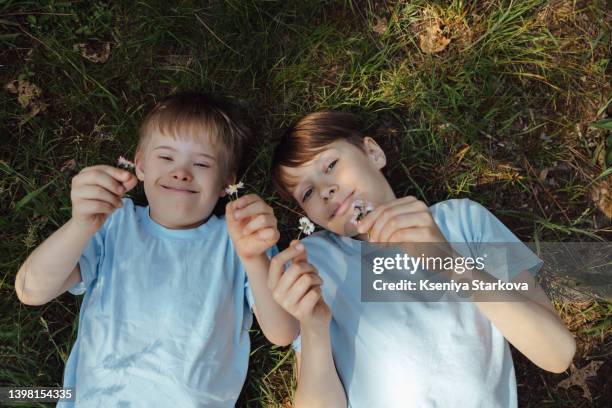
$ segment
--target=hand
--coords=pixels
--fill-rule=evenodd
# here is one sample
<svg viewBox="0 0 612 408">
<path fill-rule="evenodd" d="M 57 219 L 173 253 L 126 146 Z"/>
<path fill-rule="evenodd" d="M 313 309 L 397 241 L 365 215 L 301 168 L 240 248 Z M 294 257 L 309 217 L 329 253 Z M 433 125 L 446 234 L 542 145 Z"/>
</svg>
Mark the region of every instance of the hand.
<svg viewBox="0 0 612 408">
<path fill-rule="evenodd" d="M 270 265 L 270 272 L 268 276 L 268 286 L 275 301 L 289 313 L 300 321 L 301 326 L 328 325 L 331 319 L 331 311 L 322 298 L 320 285 L 324 284 L 313 265 L 307 262 L 306 248 L 298 240 L 293 240 L 289 247 L 272 258 Z M 285 270 L 285 263 L 292 261 L 291 266 Z"/>
<path fill-rule="evenodd" d="M 277 221 L 272 208 L 268 205 L 258 196 L 254 194 L 248 194 L 228 203 L 226 207 L 226 218 L 228 227 L 228 231 L 237 252 L 241 259 L 247 259 L 264 254 L 266 250 L 275 245 L 279 238 L 280 234 L 277 228 Z"/>
<path fill-rule="evenodd" d="M 368 233 L 368 241 L 375 243 L 402 243 L 402 247 L 407 254 L 414 256 L 424 255 L 428 257 L 436 258 L 455 257 L 459 256 L 448 243 L 433 218 L 426 204 L 412 196 L 408 196 L 380 205 L 371 212 L 358 224 L 357 229 L 359 233 Z"/>
<path fill-rule="evenodd" d="M 138 181 L 135 175 L 127 171 L 108 165 L 98 165 L 85 168 L 72 179 L 71 191 L 72 213 L 72 219 L 85 228 L 93 233 L 99 229 L 114 210 L 122 206 L 121 196 L 128 191 L 135 187 Z"/>
<path fill-rule="evenodd" d="M 377 207 L 358 223 L 357 229 L 359 233 L 369 233 L 368 241 L 384 243 L 393 242 L 421 242 L 432 243 L 436 242 L 445 243 L 446 240 L 432 217 L 426 204 L 412 196 L 408 196 L 388 202 Z"/>
</svg>

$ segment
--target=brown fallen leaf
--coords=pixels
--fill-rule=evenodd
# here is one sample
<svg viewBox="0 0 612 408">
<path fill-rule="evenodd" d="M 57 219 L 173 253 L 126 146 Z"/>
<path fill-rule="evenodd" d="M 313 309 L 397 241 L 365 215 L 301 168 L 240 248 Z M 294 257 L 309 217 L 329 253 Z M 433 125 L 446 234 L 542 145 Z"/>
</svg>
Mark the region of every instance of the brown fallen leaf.
<svg viewBox="0 0 612 408">
<path fill-rule="evenodd" d="M 572 363 L 570 367 L 571 372 L 570 377 L 558 383 L 556 386 L 567 389 L 574 385 L 579 386 L 583 391 L 583 396 L 590 401 L 592 401 L 592 396 L 586 382 L 587 379 L 596 375 L 599 368 L 603 365 L 603 361 L 592 361 L 584 367 L 579 369 Z"/>
<path fill-rule="evenodd" d="M 426 53 L 438 53 L 442 51 L 447 47 L 451 40 L 444 36 L 442 29 L 440 27 L 439 22 L 434 20 L 428 24 L 425 28 L 423 33 L 419 34 L 420 46 L 421 50 Z"/>
<path fill-rule="evenodd" d="M 109 59 L 110 53 L 111 48 L 110 43 L 105 43 L 100 46 L 91 44 L 79 43 L 73 45 L 73 50 L 79 52 L 81 56 L 90 61 L 96 63 L 104 63 Z"/>
<path fill-rule="evenodd" d="M 612 177 L 607 177 L 607 178 L 593 185 L 591 192 L 591 197 L 597 206 L 608 218 L 612 218 Z"/>
<path fill-rule="evenodd" d="M 386 19 L 384 18 L 380 18 L 376 17 L 376 24 L 372 27 L 373 31 L 380 35 L 384 35 L 388 30 L 388 23 Z"/>
<path fill-rule="evenodd" d="M 441 11 L 433 7 L 428 6 L 422 10 L 421 21 L 417 26 L 417 30 L 419 38 L 419 45 L 422 51 L 426 53 L 438 53 L 444 50 L 451 41 L 451 35 L 442 28 L 447 26 L 441 16 Z"/>
<path fill-rule="evenodd" d="M 17 95 L 18 104 L 24 108 L 29 110 L 28 119 L 36 115 L 40 112 L 45 110 L 48 106 L 42 99 L 42 91 L 38 86 L 27 81 L 19 79 L 12 81 L 5 85 L 5 89 L 9 92 Z"/>
<path fill-rule="evenodd" d="M 75 170 L 76 166 L 76 162 L 75 159 L 70 159 L 63 163 L 63 164 L 60 170 L 62 172 L 67 171 L 71 171 Z"/>
</svg>

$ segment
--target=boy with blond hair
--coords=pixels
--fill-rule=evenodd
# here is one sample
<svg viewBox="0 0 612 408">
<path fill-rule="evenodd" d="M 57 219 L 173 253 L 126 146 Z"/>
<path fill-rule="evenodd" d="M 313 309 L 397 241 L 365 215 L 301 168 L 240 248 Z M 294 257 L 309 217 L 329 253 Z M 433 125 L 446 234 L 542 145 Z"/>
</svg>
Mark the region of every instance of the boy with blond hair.
<svg viewBox="0 0 612 408">
<path fill-rule="evenodd" d="M 250 347 L 248 331 L 252 321 L 252 306 L 265 336 L 276 344 L 289 344 L 297 330 L 297 322 L 274 302 L 266 284 L 269 262 L 267 251 L 274 247 L 279 235 L 272 209 L 254 194 L 245 195 L 227 204 L 225 217 L 213 216 L 213 210 L 228 184 L 234 183 L 248 132 L 225 103 L 200 93 L 190 92 L 168 97 L 156 105 L 142 124 L 135 159 L 135 175 L 124 169 L 103 165 L 85 168 L 71 181 L 72 218 L 32 252 L 20 268 L 15 284 L 18 297 L 25 304 L 42 305 L 66 291 L 85 294 L 80 312 L 78 334 L 65 368 L 64 387 L 74 387 L 76 402 L 60 402 L 59 406 L 233 407 L 246 377 Z M 139 182 L 143 182 L 148 207 L 135 206 L 131 199 L 121 197 Z"/>
</svg>

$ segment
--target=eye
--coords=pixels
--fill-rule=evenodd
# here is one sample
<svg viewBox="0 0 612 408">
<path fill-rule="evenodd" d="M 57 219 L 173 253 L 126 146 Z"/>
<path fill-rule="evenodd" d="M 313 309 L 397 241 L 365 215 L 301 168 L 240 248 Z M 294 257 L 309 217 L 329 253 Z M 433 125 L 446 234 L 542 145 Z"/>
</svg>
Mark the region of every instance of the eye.
<svg viewBox="0 0 612 408">
<path fill-rule="evenodd" d="M 328 172 L 332 170 L 335 166 L 338 160 L 337 158 L 336 160 L 332 161 L 328 166 L 326 170 L 326 172 Z"/>
<path fill-rule="evenodd" d="M 198 167 L 209 168 L 211 167 L 207 164 L 203 163 L 194 163 L 194 166 Z"/>
<path fill-rule="evenodd" d="M 166 156 L 160 155 L 159 158 L 167 161 L 171 161 L 173 160 L 172 157 L 168 156 Z"/>
<path fill-rule="evenodd" d="M 306 191 L 305 192 L 303 196 L 302 201 L 303 202 L 305 202 L 310 196 L 312 192 L 312 189 L 310 188 Z"/>
</svg>

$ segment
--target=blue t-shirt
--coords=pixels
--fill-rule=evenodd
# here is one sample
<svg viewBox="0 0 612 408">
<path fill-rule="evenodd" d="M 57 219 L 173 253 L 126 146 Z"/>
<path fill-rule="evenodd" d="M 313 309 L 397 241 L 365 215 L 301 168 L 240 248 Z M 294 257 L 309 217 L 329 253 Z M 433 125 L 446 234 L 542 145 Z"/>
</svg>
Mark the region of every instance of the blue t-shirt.
<svg viewBox="0 0 612 408">
<path fill-rule="evenodd" d="M 135 206 L 130 199 L 123 199 L 123 206 L 115 211 L 88 243 L 79 261 L 82 281 L 69 291 L 75 294 L 85 293 L 81 308 L 77 339 L 65 367 L 64 386 L 75 388 L 77 407 L 233 407 L 238 397 L 246 376 L 250 347 L 248 331 L 252 322 L 252 316 L 245 272 L 229 238 L 225 220 L 212 215 L 201 227 L 185 230 L 170 230 L 150 219 L 148 207 Z M 57 405 L 72 406 L 71 402 Z"/>
<path fill-rule="evenodd" d="M 322 231 L 303 240 L 308 252 L 308 259 L 318 270 L 323 280 L 322 293 L 333 314 L 330 329 L 333 357 L 340 378 L 345 389 L 350 407 L 462 407 L 511 408 L 517 406 L 515 374 L 509 347 L 503 336 L 472 302 L 361 302 L 360 249 L 361 241 L 339 236 L 328 231 Z M 503 281 L 510 281 L 525 269 L 535 274 L 543 262 L 525 246 L 493 215 L 481 205 L 466 198 L 441 202 L 430 207 L 430 212 L 448 242 L 474 243 L 474 253 L 478 251 L 478 242 L 515 242 L 508 257 L 509 263 L 503 270 L 486 270 Z M 294 348 L 300 349 L 299 337 L 294 343 Z"/>
</svg>

